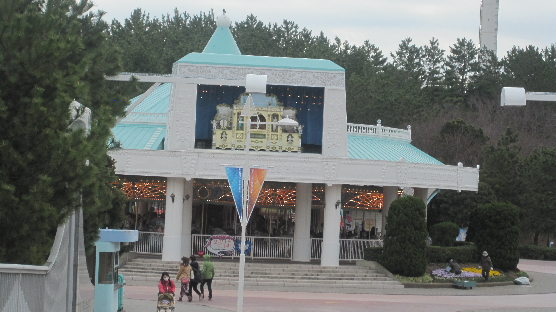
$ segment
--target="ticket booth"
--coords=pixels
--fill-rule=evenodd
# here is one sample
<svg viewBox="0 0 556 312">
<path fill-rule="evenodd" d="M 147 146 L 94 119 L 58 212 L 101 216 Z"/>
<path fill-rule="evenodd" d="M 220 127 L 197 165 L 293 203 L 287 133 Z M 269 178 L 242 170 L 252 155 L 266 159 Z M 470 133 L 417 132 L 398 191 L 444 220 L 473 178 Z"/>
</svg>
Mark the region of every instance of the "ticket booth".
<svg viewBox="0 0 556 312">
<path fill-rule="evenodd" d="M 95 291 L 94 312 L 114 312 L 118 311 L 118 289 L 124 285 L 118 284 L 118 275 L 119 259 L 120 243 L 125 242 L 136 242 L 138 239 L 138 230 L 124 230 L 100 229 L 100 239 L 95 243 L 96 249 L 95 284 Z"/>
</svg>

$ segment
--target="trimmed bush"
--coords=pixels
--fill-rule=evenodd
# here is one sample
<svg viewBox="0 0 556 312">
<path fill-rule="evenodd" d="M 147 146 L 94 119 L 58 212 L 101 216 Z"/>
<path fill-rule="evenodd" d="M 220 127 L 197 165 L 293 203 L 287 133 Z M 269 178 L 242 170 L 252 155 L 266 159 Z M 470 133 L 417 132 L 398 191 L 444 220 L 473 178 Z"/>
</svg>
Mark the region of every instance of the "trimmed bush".
<svg viewBox="0 0 556 312">
<path fill-rule="evenodd" d="M 519 246 L 520 254 L 520 258 L 540 260 L 556 260 L 556 248 L 541 247 L 533 245 L 526 246 Z"/>
<path fill-rule="evenodd" d="M 382 254 L 383 248 L 384 247 L 370 247 L 365 249 L 364 250 L 364 260 L 373 261 L 378 261 L 381 254 Z"/>
<path fill-rule="evenodd" d="M 428 263 L 444 263 L 449 258 L 461 263 L 477 263 L 479 260 L 476 246 L 471 244 L 466 246 L 454 247 L 427 246 L 426 252 Z M 364 250 L 364 260 L 377 261 L 382 253 L 384 247 L 369 247 Z"/>
<path fill-rule="evenodd" d="M 435 224 L 431 227 L 429 235 L 432 239 L 432 244 L 435 246 L 452 247 L 456 239 L 459 234 L 459 227 L 457 224 L 450 222 L 443 222 Z"/>
<path fill-rule="evenodd" d="M 379 263 L 392 273 L 404 276 L 416 277 L 421 276 L 425 273 L 428 262 L 426 256 L 426 241 L 428 236 L 426 228 L 425 214 L 426 206 L 420 198 L 412 196 L 408 196 L 395 200 L 390 206 L 387 220 L 383 251 L 379 258 Z"/>
<path fill-rule="evenodd" d="M 517 207 L 513 205 L 504 203 L 494 203 L 492 204 L 480 205 L 473 210 L 469 230 L 472 234 L 473 241 L 477 247 L 477 251 L 478 257 L 483 251 L 487 251 L 492 260 L 494 267 L 503 270 L 512 270 L 516 268 L 519 261 L 520 252 L 519 247 L 520 230 L 519 227 L 519 211 Z"/>
</svg>

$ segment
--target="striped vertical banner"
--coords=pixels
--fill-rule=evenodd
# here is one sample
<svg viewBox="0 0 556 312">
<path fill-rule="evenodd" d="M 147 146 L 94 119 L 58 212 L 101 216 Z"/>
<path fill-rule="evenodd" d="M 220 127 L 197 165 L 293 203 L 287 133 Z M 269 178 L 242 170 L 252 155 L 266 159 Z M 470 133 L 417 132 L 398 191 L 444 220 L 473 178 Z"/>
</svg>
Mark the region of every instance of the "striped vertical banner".
<svg viewBox="0 0 556 312">
<path fill-rule="evenodd" d="M 249 200 L 247 210 L 247 222 L 248 222 L 251 214 L 256 203 L 261 189 L 264 183 L 265 177 L 266 177 L 267 169 L 259 168 L 250 168 Z"/>
<path fill-rule="evenodd" d="M 239 216 L 239 220 L 241 223 L 242 217 L 243 190 L 243 167 L 225 167 L 226 172 L 228 177 L 228 181 L 230 186 L 236 207 Z"/>
</svg>

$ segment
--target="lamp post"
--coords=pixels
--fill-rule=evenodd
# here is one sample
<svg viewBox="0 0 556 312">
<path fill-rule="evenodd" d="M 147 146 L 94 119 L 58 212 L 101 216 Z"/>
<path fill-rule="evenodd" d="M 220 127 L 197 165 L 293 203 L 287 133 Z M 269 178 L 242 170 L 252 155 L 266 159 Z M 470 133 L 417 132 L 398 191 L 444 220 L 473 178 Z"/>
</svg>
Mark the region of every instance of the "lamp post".
<svg viewBox="0 0 556 312">
<path fill-rule="evenodd" d="M 556 93 L 542 92 L 526 92 L 524 88 L 516 87 L 503 87 L 501 93 L 501 106 L 525 106 L 527 100 L 534 101 L 556 101 Z"/>
<path fill-rule="evenodd" d="M 277 122 L 251 122 L 253 100 L 251 94 L 256 93 L 266 94 L 266 87 L 267 75 L 254 75 L 248 74 L 246 77 L 246 91 L 249 95 L 240 116 L 244 117 L 245 131 L 245 157 L 243 170 L 242 189 L 241 239 L 240 246 L 240 257 L 239 276 L 238 289 L 237 312 L 242 312 L 243 304 L 244 279 L 245 263 L 245 245 L 247 218 L 249 199 L 250 165 L 249 159 L 250 141 L 250 132 L 251 124 L 275 125 L 282 126 L 298 126 L 298 122 L 287 117 Z"/>
</svg>

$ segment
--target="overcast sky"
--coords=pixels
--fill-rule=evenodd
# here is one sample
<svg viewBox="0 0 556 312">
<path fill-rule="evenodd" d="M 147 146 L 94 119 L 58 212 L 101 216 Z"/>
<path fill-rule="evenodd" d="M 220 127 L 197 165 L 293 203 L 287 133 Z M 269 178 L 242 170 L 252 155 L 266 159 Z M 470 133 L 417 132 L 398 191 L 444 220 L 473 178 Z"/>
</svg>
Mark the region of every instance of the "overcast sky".
<svg viewBox="0 0 556 312">
<path fill-rule="evenodd" d="M 328 0 L 311 1 L 289 0 L 272 1 L 238 0 L 212 0 L 190 1 L 160 0 L 92 0 L 95 5 L 94 10 L 102 10 L 106 12 L 105 19 L 109 21 L 116 19 L 122 22 L 129 17 L 134 9 L 140 8 L 151 16 L 159 18 L 168 13 L 173 16 L 174 8 L 192 15 L 213 10 L 218 17 L 224 8 L 232 22 L 243 21 L 248 15 L 252 14 L 265 24 L 272 23 L 281 24 L 284 19 L 292 21 L 316 35 L 321 31 L 331 40 L 337 37 L 352 44 L 361 45 L 366 39 L 380 48 L 386 56 L 396 50 L 402 39 L 411 37 L 414 43 L 420 46 L 427 44 L 432 37 L 438 38 L 441 48 L 449 51 L 449 47 L 455 43 L 457 38 L 465 38 L 473 40 L 478 46 L 479 41 L 480 8 L 481 0 Z M 544 48 L 556 42 L 556 0 L 500 0 L 498 31 L 498 55 L 502 58 L 514 45 L 524 47 L 528 45 Z"/>
</svg>

